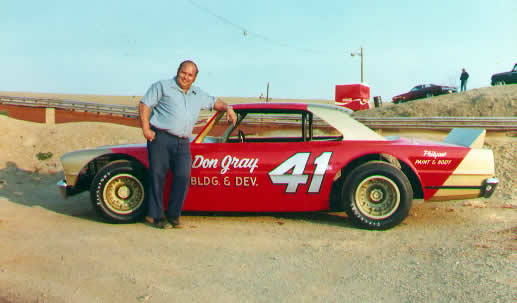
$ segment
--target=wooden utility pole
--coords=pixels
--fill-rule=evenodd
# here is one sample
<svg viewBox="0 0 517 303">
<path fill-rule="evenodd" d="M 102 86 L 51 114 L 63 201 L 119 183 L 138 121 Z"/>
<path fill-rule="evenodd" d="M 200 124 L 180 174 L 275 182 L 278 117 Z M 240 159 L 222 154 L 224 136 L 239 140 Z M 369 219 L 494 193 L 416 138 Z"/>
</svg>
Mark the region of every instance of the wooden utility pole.
<svg viewBox="0 0 517 303">
<path fill-rule="evenodd" d="M 361 83 L 364 83 L 363 74 L 363 63 L 364 59 L 363 59 L 364 57 L 363 48 L 361 45 L 361 54 L 360 52 L 361 60 Z"/>
<path fill-rule="evenodd" d="M 270 101 L 269 100 L 269 82 L 267 82 L 267 87 L 266 102 Z"/>
</svg>

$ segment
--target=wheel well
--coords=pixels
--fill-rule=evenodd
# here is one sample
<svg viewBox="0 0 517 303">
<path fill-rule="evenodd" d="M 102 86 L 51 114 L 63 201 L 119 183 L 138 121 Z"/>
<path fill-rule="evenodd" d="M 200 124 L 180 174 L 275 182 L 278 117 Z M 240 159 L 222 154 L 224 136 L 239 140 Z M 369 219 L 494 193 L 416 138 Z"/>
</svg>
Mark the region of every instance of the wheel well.
<svg viewBox="0 0 517 303">
<path fill-rule="evenodd" d="M 346 178 L 353 169 L 367 162 L 374 161 L 381 161 L 386 162 L 400 169 L 407 177 L 412 187 L 414 193 L 413 198 L 418 199 L 423 198 L 423 192 L 421 183 L 415 172 L 405 163 L 394 156 L 387 154 L 368 154 L 353 160 L 340 170 L 340 177 L 332 184 L 330 202 L 330 210 L 338 211 L 342 211 L 341 203 L 341 191 L 343 183 Z"/>
<path fill-rule="evenodd" d="M 75 188 L 79 191 L 89 190 L 91 184 L 94 178 L 98 172 L 104 167 L 110 163 L 117 161 L 121 161 L 126 160 L 132 163 L 141 170 L 146 171 L 146 168 L 140 161 L 133 157 L 126 154 L 108 154 L 96 158 L 92 160 L 83 168 L 79 174 L 77 184 L 76 182 Z"/>
</svg>

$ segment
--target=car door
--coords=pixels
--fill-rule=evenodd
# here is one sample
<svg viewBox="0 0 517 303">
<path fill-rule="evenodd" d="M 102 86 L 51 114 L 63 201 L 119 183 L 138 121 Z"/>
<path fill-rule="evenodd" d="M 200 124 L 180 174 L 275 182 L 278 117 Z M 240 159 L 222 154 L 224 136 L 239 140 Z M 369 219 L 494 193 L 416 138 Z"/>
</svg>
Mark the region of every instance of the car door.
<svg viewBox="0 0 517 303">
<path fill-rule="evenodd" d="M 407 100 L 413 100 L 417 99 L 422 98 L 423 94 L 422 91 L 424 86 L 422 85 L 417 85 L 419 86 L 415 86 L 410 92 L 410 98 Z"/>
<path fill-rule="evenodd" d="M 432 87 L 429 85 L 422 85 L 422 88 L 419 90 L 418 95 L 418 99 L 425 98 L 430 93 L 432 93 Z"/>
<path fill-rule="evenodd" d="M 272 120 L 266 113 L 250 114 L 235 128 L 218 137 L 223 142 L 205 143 L 195 143 L 191 145 L 193 163 L 192 164 L 191 185 L 183 210 L 216 211 L 310 211 L 328 209 L 328 201 L 332 178 L 326 173 L 332 157 L 332 143 L 310 141 L 307 116 L 303 118 L 302 113 L 275 113 L 276 117 Z"/>
</svg>

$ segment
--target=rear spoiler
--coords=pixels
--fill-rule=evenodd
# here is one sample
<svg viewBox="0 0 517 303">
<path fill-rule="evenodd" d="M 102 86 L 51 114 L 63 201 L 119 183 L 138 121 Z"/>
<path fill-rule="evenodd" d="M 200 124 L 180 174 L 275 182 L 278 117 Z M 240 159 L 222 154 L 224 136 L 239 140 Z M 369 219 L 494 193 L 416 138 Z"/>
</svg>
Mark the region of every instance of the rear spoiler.
<svg viewBox="0 0 517 303">
<path fill-rule="evenodd" d="M 463 146 L 473 148 L 482 148 L 484 143 L 486 133 L 486 129 L 476 128 L 453 128 L 442 142 Z"/>
</svg>

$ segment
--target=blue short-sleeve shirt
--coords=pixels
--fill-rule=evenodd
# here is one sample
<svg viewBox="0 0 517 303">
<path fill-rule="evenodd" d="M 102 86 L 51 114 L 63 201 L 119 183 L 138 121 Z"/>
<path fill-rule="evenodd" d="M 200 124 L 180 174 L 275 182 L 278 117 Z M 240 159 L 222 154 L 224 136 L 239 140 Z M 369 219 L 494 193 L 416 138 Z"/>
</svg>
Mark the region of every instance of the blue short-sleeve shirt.
<svg viewBox="0 0 517 303">
<path fill-rule="evenodd" d="M 155 127 L 166 131 L 174 135 L 181 137 L 190 137 L 201 110 L 206 109 L 212 110 L 216 101 L 216 97 L 210 96 L 199 88 L 192 85 L 186 93 L 179 87 L 176 81 L 176 77 L 171 79 L 158 81 L 151 86 L 140 102 L 144 103 L 151 109 L 150 124 Z"/>
</svg>

